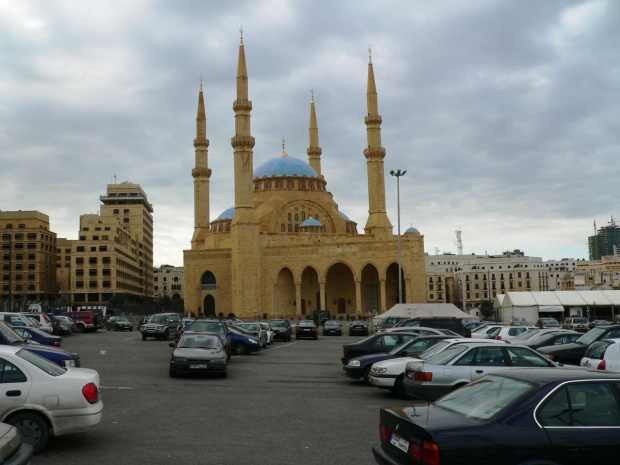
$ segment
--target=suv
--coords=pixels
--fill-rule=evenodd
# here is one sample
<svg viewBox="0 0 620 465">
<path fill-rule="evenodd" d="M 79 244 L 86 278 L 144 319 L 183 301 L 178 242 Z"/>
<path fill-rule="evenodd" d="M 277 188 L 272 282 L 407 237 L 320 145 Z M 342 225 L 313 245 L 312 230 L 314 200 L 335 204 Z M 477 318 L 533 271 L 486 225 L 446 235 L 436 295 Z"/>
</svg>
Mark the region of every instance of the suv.
<svg viewBox="0 0 620 465">
<path fill-rule="evenodd" d="M 440 329 L 448 329 L 462 336 L 466 336 L 467 334 L 461 319 L 456 317 L 415 317 L 396 324 L 393 328 L 397 327 L 404 328 L 402 327 L 419 326 Z"/>
<path fill-rule="evenodd" d="M 582 332 L 587 332 L 589 328 L 589 323 L 587 318 L 581 317 L 573 317 L 569 318 L 565 318 L 562 328 Z"/>
<path fill-rule="evenodd" d="M 284 341 L 291 341 L 292 329 L 290 323 L 287 319 L 273 319 L 269 321 L 269 325 L 274 333 L 274 339 L 278 338 Z"/>
<path fill-rule="evenodd" d="M 153 337 L 158 340 L 162 339 L 166 341 L 170 335 L 175 336 L 181 329 L 181 317 L 176 313 L 163 313 L 157 314 L 151 316 L 148 321 L 140 326 L 140 331 L 142 334 L 142 338 L 143 342 L 148 337 Z"/>
<path fill-rule="evenodd" d="M 82 332 L 96 331 L 99 329 L 103 328 L 103 322 L 101 317 L 93 311 L 80 310 L 78 311 L 74 311 L 64 312 L 60 315 L 71 317 L 76 324 L 76 328 L 77 332 L 84 333 Z"/>
</svg>

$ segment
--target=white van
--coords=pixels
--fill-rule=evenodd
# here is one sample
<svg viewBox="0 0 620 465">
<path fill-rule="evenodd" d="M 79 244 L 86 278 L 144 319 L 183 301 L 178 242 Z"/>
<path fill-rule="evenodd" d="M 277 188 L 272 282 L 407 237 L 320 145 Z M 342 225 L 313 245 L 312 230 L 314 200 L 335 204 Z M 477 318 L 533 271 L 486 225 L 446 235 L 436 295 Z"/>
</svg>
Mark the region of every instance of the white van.
<svg viewBox="0 0 620 465">
<path fill-rule="evenodd" d="M 46 332 L 51 334 L 53 330 L 53 324 L 51 320 L 47 315 L 43 313 L 31 312 L 25 312 L 20 314 L 29 319 L 36 321 L 39 325 L 39 329 Z"/>
<path fill-rule="evenodd" d="M 0 319 L 4 321 L 12 326 L 24 326 L 35 327 L 35 323 L 26 316 L 20 313 L 12 312 L 0 312 Z"/>
</svg>

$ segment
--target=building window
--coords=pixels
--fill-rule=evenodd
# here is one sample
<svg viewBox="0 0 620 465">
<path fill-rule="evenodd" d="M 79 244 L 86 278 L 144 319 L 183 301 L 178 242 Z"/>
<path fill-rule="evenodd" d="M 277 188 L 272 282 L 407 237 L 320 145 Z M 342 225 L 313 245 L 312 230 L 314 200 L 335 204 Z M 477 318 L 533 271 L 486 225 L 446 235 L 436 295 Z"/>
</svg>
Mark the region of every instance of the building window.
<svg viewBox="0 0 620 465">
<path fill-rule="evenodd" d="M 84 286 L 84 282 L 82 281 L 76 281 L 76 287 L 79 288 L 83 288 Z"/>
<path fill-rule="evenodd" d="M 97 262 L 97 257 L 89 257 L 89 263 L 92 264 L 96 264 Z"/>
<path fill-rule="evenodd" d="M 129 218 L 125 217 L 123 220 L 124 223 L 129 223 Z"/>
<path fill-rule="evenodd" d="M 113 212 L 115 214 L 119 214 L 119 209 L 114 209 Z"/>
<path fill-rule="evenodd" d="M 82 269 L 76 269 L 76 276 L 83 276 L 84 274 L 84 270 Z"/>
<path fill-rule="evenodd" d="M 84 258 L 82 257 L 76 257 L 76 264 L 84 264 Z"/>
<path fill-rule="evenodd" d="M 99 249 L 100 253 L 102 251 L 107 251 L 107 246 L 100 246 Z"/>
<path fill-rule="evenodd" d="M 97 276 L 97 269 L 89 269 L 89 276 Z"/>
</svg>

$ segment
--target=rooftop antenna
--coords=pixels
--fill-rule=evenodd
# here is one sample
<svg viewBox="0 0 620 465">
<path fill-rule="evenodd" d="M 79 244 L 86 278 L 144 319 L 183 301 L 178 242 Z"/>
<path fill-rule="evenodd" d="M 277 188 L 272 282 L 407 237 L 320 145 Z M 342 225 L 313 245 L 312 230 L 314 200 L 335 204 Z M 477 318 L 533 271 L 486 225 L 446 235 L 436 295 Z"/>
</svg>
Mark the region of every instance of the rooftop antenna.
<svg viewBox="0 0 620 465">
<path fill-rule="evenodd" d="M 435 254 L 438 255 L 439 255 L 439 248 L 437 247 L 435 247 Z"/>
<path fill-rule="evenodd" d="M 461 237 L 461 230 L 457 230 L 455 231 L 457 240 L 456 240 L 454 244 L 457 245 L 458 255 L 462 255 L 463 253 L 463 245 Z"/>
</svg>

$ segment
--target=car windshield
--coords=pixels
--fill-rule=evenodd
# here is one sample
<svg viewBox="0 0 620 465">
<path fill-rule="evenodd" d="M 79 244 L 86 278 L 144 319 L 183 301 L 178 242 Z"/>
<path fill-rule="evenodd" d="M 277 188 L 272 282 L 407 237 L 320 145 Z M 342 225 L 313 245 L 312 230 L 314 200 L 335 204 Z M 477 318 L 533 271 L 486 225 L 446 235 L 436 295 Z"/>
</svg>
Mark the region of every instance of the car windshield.
<svg viewBox="0 0 620 465">
<path fill-rule="evenodd" d="M 224 329 L 223 324 L 219 322 L 197 321 L 193 321 L 189 327 L 191 331 L 199 331 L 216 332 L 222 334 L 225 332 Z"/>
<path fill-rule="evenodd" d="M 514 338 L 514 340 L 525 340 L 529 339 L 535 335 L 539 333 L 539 331 L 537 330 L 526 330 Z"/>
<path fill-rule="evenodd" d="M 257 324 L 239 324 L 239 326 L 244 328 L 248 330 L 249 331 L 255 332 L 259 332 L 261 329 L 259 325 Z"/>
<path fill-rule="evenodd" d="M 428 348 L 428 349 L 421 353 L 416 356 L 416 358 L 423 359 L 425 360 L 444 349 L 452 344 L 449 342 L 442 341 Z"/>
<path fill-rule="evenodd" d="M 233 332 L 237 332 L 239 334 L 247 335 L 251 335 L 251 333 L 246 329 L 236 325 L 230 328 L 236 330 Z"/>
<path fill-rule="evenodd" d="M 56 364 L 43 357 L 28 350 L 22 349 L 16 353 L 17 356 L 30 363 L 43 371 L 48 374 L 52 376 L 58 376 L 64 374 L 67 370 L 67 369 Z"/>
<path fill-rule="evenodd" d="M 209 335 L 193 334 L 189 334 L 181 337 L 177 346 L 177 348 L 186 348 L 209 349 L 221 349 L 221 342 L 219 338 L 220 337 Z"/>
<path fill-rule="evenodd" d="M 492 375 L 488 375 L 482 378 L 448 394 L 433 403 L 433 405 L 464 415 L 484 420 L 488 419 L 504 410 L 514 403 L 522 396 L 535 388 L 532 384 L 522 381 Z"/>
<path fill-rule="evenodd" d="M 325 327 L 331 326 L 338 327 L 340 326 L 338 322 L 332 321 L 326 321 L 324 324 Z"/>
<path fill-rule="evenodd" d="M 589 345 L 607 331 L 605 328 L 593 328 L 582 336 L 578 338 L 575 342 L 588 346 Z"/>
<path fill-rule="evenodd" d="M 582 324 L 584 324 L 588 322 L 586 318 L 574 318 L 573 321 L 573 323 Z"/>
<path fill-rule="evenodd" d="M 164 315 L 154 315 L 149 319 L 149 323 L 166 323 L 169 321 L 169 317 Z"/>
<path fill-rule="evenodd" d="M 398 353 L 414 343 L 416 339 L 411 339 L 395 347 L 389 351 L 388 350 L 388 354 L 393 355 L 399 354 Z"/>
<path fill-rule="evenodd" d="M 11 344 L 25 342 L 25 339 L 20 336 L 7 324 L 4 322 L 0 321 L 0 332 Z"/>
<path fill-rule="evenodd" d="M 269 323 L 271 327 L 286 327 L 286 323 L 284 321 L 280 320 L 274 320 L 276 321 L 272 321 Z"/>
<path fill-rule="evenodd" d="M 468 347 L 464 345 L 454 345 L 426 359 L 426 363 L 429 363 L 442 365 L 447 363 L 456 357 L 460 354 L 468 350 Z"/>
<path fill-rule="evenodd" d="M 115 320 L 117 322 L 129 322 L 129 320 L 125 317 L 116 317 Z"/>
</svg>

